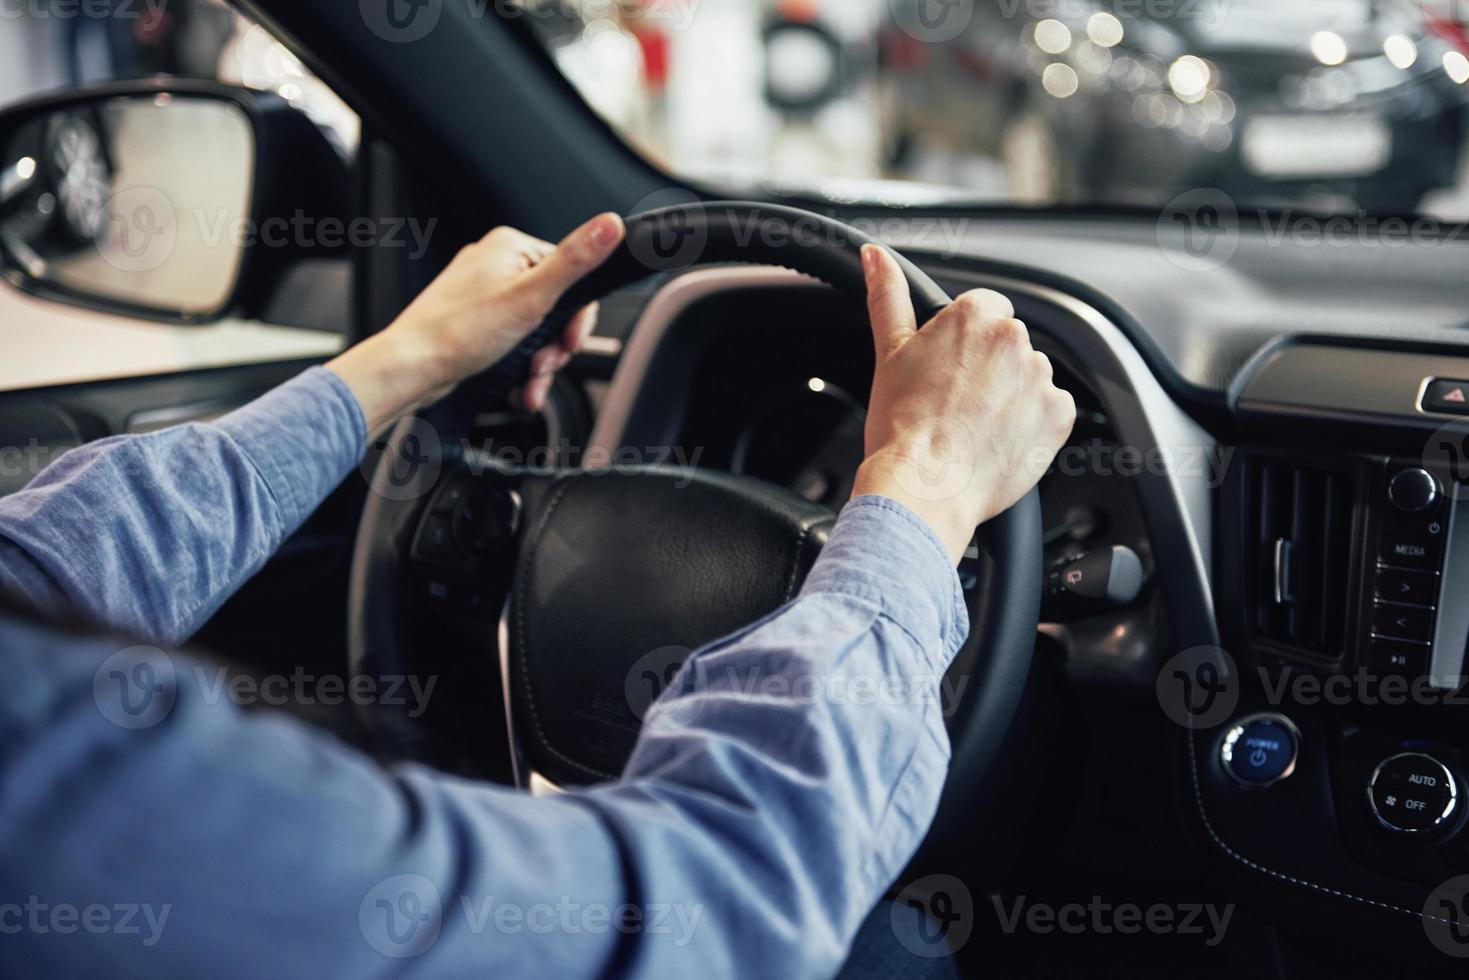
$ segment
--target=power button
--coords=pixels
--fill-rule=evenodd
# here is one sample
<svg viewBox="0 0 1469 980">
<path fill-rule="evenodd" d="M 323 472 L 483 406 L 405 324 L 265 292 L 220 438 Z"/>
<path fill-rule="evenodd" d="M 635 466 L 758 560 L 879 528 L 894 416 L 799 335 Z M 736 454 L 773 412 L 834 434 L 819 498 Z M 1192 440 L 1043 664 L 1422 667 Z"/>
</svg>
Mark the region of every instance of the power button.
<svg viewBox="0 0 1469 980">
<path fill-rule="evenodd" d="M 1260 713 L 1243 718 L 1234 723 L 1226 734 L 1220 748 L 1220 759 L 1225 772 L 1239 785 L 1252 789 L 1265 788 L 1290 776 L 1294 770 L 1299 748 L 1300 732 L 1286 716 L 1274 713 Z"/>
</svg>

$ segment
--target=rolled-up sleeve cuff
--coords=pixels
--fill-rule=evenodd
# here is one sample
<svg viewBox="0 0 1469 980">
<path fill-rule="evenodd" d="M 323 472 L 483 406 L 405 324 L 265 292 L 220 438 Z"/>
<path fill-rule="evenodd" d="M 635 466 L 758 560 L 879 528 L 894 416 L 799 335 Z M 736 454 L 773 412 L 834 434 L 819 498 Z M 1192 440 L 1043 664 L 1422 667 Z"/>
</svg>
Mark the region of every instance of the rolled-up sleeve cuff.
<svg viewBox="0 0 1469 980">
<path fill-rule="evenodd" d="M 297 527 L 361 460 L 367 437 L 365 420 L 357 400 L 344 381 L 326 368 L 315 367 L 213 423 L 242 449 L 267 485 L 281 510 L 282 525 L 288 530 Z"/>
<path fill-rule="evenodd" d="M 908 508 L 891 498 L 866 494 L 846 504 L 821 555 L 803 587 L 802 595 L 829 593 L 852 595 L 877 605 L 890 618 L 912 634 L 933 657 L 939 670 L 948 666 L 968 635 L 969 621 L 960 582 L 947 550 L 930 527 Z"/>
</svg>

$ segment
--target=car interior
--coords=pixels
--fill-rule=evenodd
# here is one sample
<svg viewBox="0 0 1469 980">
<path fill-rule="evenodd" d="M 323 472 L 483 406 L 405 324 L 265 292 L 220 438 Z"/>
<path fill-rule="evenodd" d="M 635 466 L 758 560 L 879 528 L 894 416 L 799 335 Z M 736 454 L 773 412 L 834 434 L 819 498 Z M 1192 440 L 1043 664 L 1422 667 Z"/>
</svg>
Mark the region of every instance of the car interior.
<svg viewBox="0 0 1469 980">
<path fill-rule="evenodd" d="M 483 397 L 519 360 L 371 438 L 368 460 L 192 642 L 250 673 L 435 674 L 441 692 L 421 715 L 349 705 L 288 708 L 374 754 L 544 794 L 615 778 L 635 743 L 641 712 L 689 652 L 784 603 L 853 486 L 874 362 L 856 245 L 876 239 L 895 250 L 926 313 L 977 287 L 1004 292 L 1079 408 L 1075 432 L 1032 496 L 980 530 L 959 568 L 973 629 L 943 688 L 953 756 L 938 820 L 894 893 L 963 912 L 949 941 L 964 976 L 1455 976 L 1469 963 L 1469 399 L 1469 233 L 1418 208 L 1458 175 L 1469 46 L 1431 9 L 1421 36 L 1398 25 L 1406 7 L 1362 0 L 1373 37 L 1413 38 L 1415 58 L 1379 38 L 1371 58 L 1307 31 L 1298 45 L 1318 89 L 1370 59 L 1409 74 L 1372 118 L 1356 103 L 1310 110 L 1338 128 L 1305 141 L 1320 175 L 1259 167 L 1232 183 L 1206 120 L 1187 146 L 1188 113 L 1207 104 L 1256 115 L 1286 55 L 1226 38 L 1169 49 L 1167 17 L 1129 19 L 1108 3 L 1022 24 L 992 11 L 970 25 L 984 43 L 900 28 L 922 3 L 880 3 L 885 26 L 859 54 L 807 4 L 759 4 L 765 94 L 775 111 L 805 127 L 876 65 L 900 62 L 873 87 L 902 138 L 876 148 L 885 168 L 944 136 L 971 100 L 996 134 L 1050 160 L 1044 184 L 1001 199 L 939 193 L 930 182 L 771 179 L 683 171 L 629 136 L 609 85 L 589 95 L 576 74 L 618 48 L 563 53 L 596 26 L 583 6 L 424 1 L 246 0 L 234 6 L 359 120 L 349 155 L 335 129 L 279 88 L 172 73 L 68 85 L 0 110 L 0 288 L 31 308 L 60 308 L 204 343 L 209 331 L 283 323 L 268 357 L 52 376 L 0 389 L 0 444 L 43 462 L 89 440 L 219 416 L 387 325 L 464 245 L 505 224 L 553 241 L 597 211 L 629 215 L 624 259 L 582 283 L 541 328 L 553 331 L 587 300 L 601 299 L 599 327 L 534 414 Z M 1125 141 L 1096 128 L 1117 113 L 1121 89 L 1095 92 L 1080 45 L 1123 58 L 1110 21 L 1166 68 L 1157 86 L 1126 89 L 1129 112 L 1182 112 L 1175 126 L 1133 124 Z M 982 106 L 952 88 L 1002 76 L 970 62 L 1020 58 L 1011 98 Z M 165 226 L 168 255 L 150 260 L 151 223 L 162 208 L 219 217 Z M 271 219 L 342 230 L 270 247 Z M 652 2 L 674 32 L 715 5 Z M 612 468 L 595 495 L 564 490 L 567 470 Z M 0 466 L 0 494 L 18 490 L 34 471 Z M 204 244 L 220 227 L 247 229 L 233 249 Z M 1036 905 L 1083 912 L 1042 921 L 1019 913 Z M 1331 168 L 1358 153 L 1372 180 Z M 129 194 L 122 245 L 106 230 Z M 676 72 L 658 98 L 678 100 Z"/>
</svg>

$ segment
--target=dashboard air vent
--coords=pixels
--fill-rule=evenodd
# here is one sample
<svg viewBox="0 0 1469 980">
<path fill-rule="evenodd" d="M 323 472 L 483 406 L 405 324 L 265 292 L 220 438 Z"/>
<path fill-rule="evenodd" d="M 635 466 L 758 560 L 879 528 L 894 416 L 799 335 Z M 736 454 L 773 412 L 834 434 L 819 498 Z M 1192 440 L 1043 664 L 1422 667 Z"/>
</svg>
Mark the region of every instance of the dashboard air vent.
<svg viewBox="0 0 1469 980">
<path fill-rule="evenodd" d="M 1258 460 L 1251 462 L 1247 480 L 1247 515 L 1254 523 L 1252 540 L 1255 574 L 1252 588 L 1256 631 L 1263 638 L 1317 656 L 1336 659 L 1343 655 L 1348 622 L 1355 483 L 1350 473 L 1280 461 Z"/>
</svg>

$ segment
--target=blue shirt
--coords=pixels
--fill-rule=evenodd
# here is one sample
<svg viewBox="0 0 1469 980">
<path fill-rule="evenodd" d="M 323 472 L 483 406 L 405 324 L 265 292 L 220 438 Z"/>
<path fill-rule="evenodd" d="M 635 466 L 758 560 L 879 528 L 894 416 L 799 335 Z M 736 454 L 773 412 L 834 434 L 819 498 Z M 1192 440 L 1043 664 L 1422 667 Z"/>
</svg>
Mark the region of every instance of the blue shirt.
<svg viewBox="0 0 1469 980">
<path fill-rule="evenodd" d="M 0 619 L 0 974 L 144 976 L 474 976 L 807 977 L 836 973 L 862 920 L 913 855 L 937 807 L 950 753 L 939 700 L 940 680 L 969 627 L 957 579 L 942 544 L 918 518 L 894 501 L 871 495 L 848 504 L 798 598 L 778 612 L 694 654 L 703 670 L 687 670 L 650 712 L 635 752 L 620 781 L 548 799 L 402 764 L 389 769 L 287 716 L 241 710 L 205 661 L 162 649 L 186 639 L 358 463 L 366 437 L 360 409 L 344 383 L 318 367 L 221 420 L 89 444 L 64 455 L 24 490 L 0 501 L 0 586 L 42 607 L 83 614 L 156 644 L 143 647 Z"/>
</svg>

